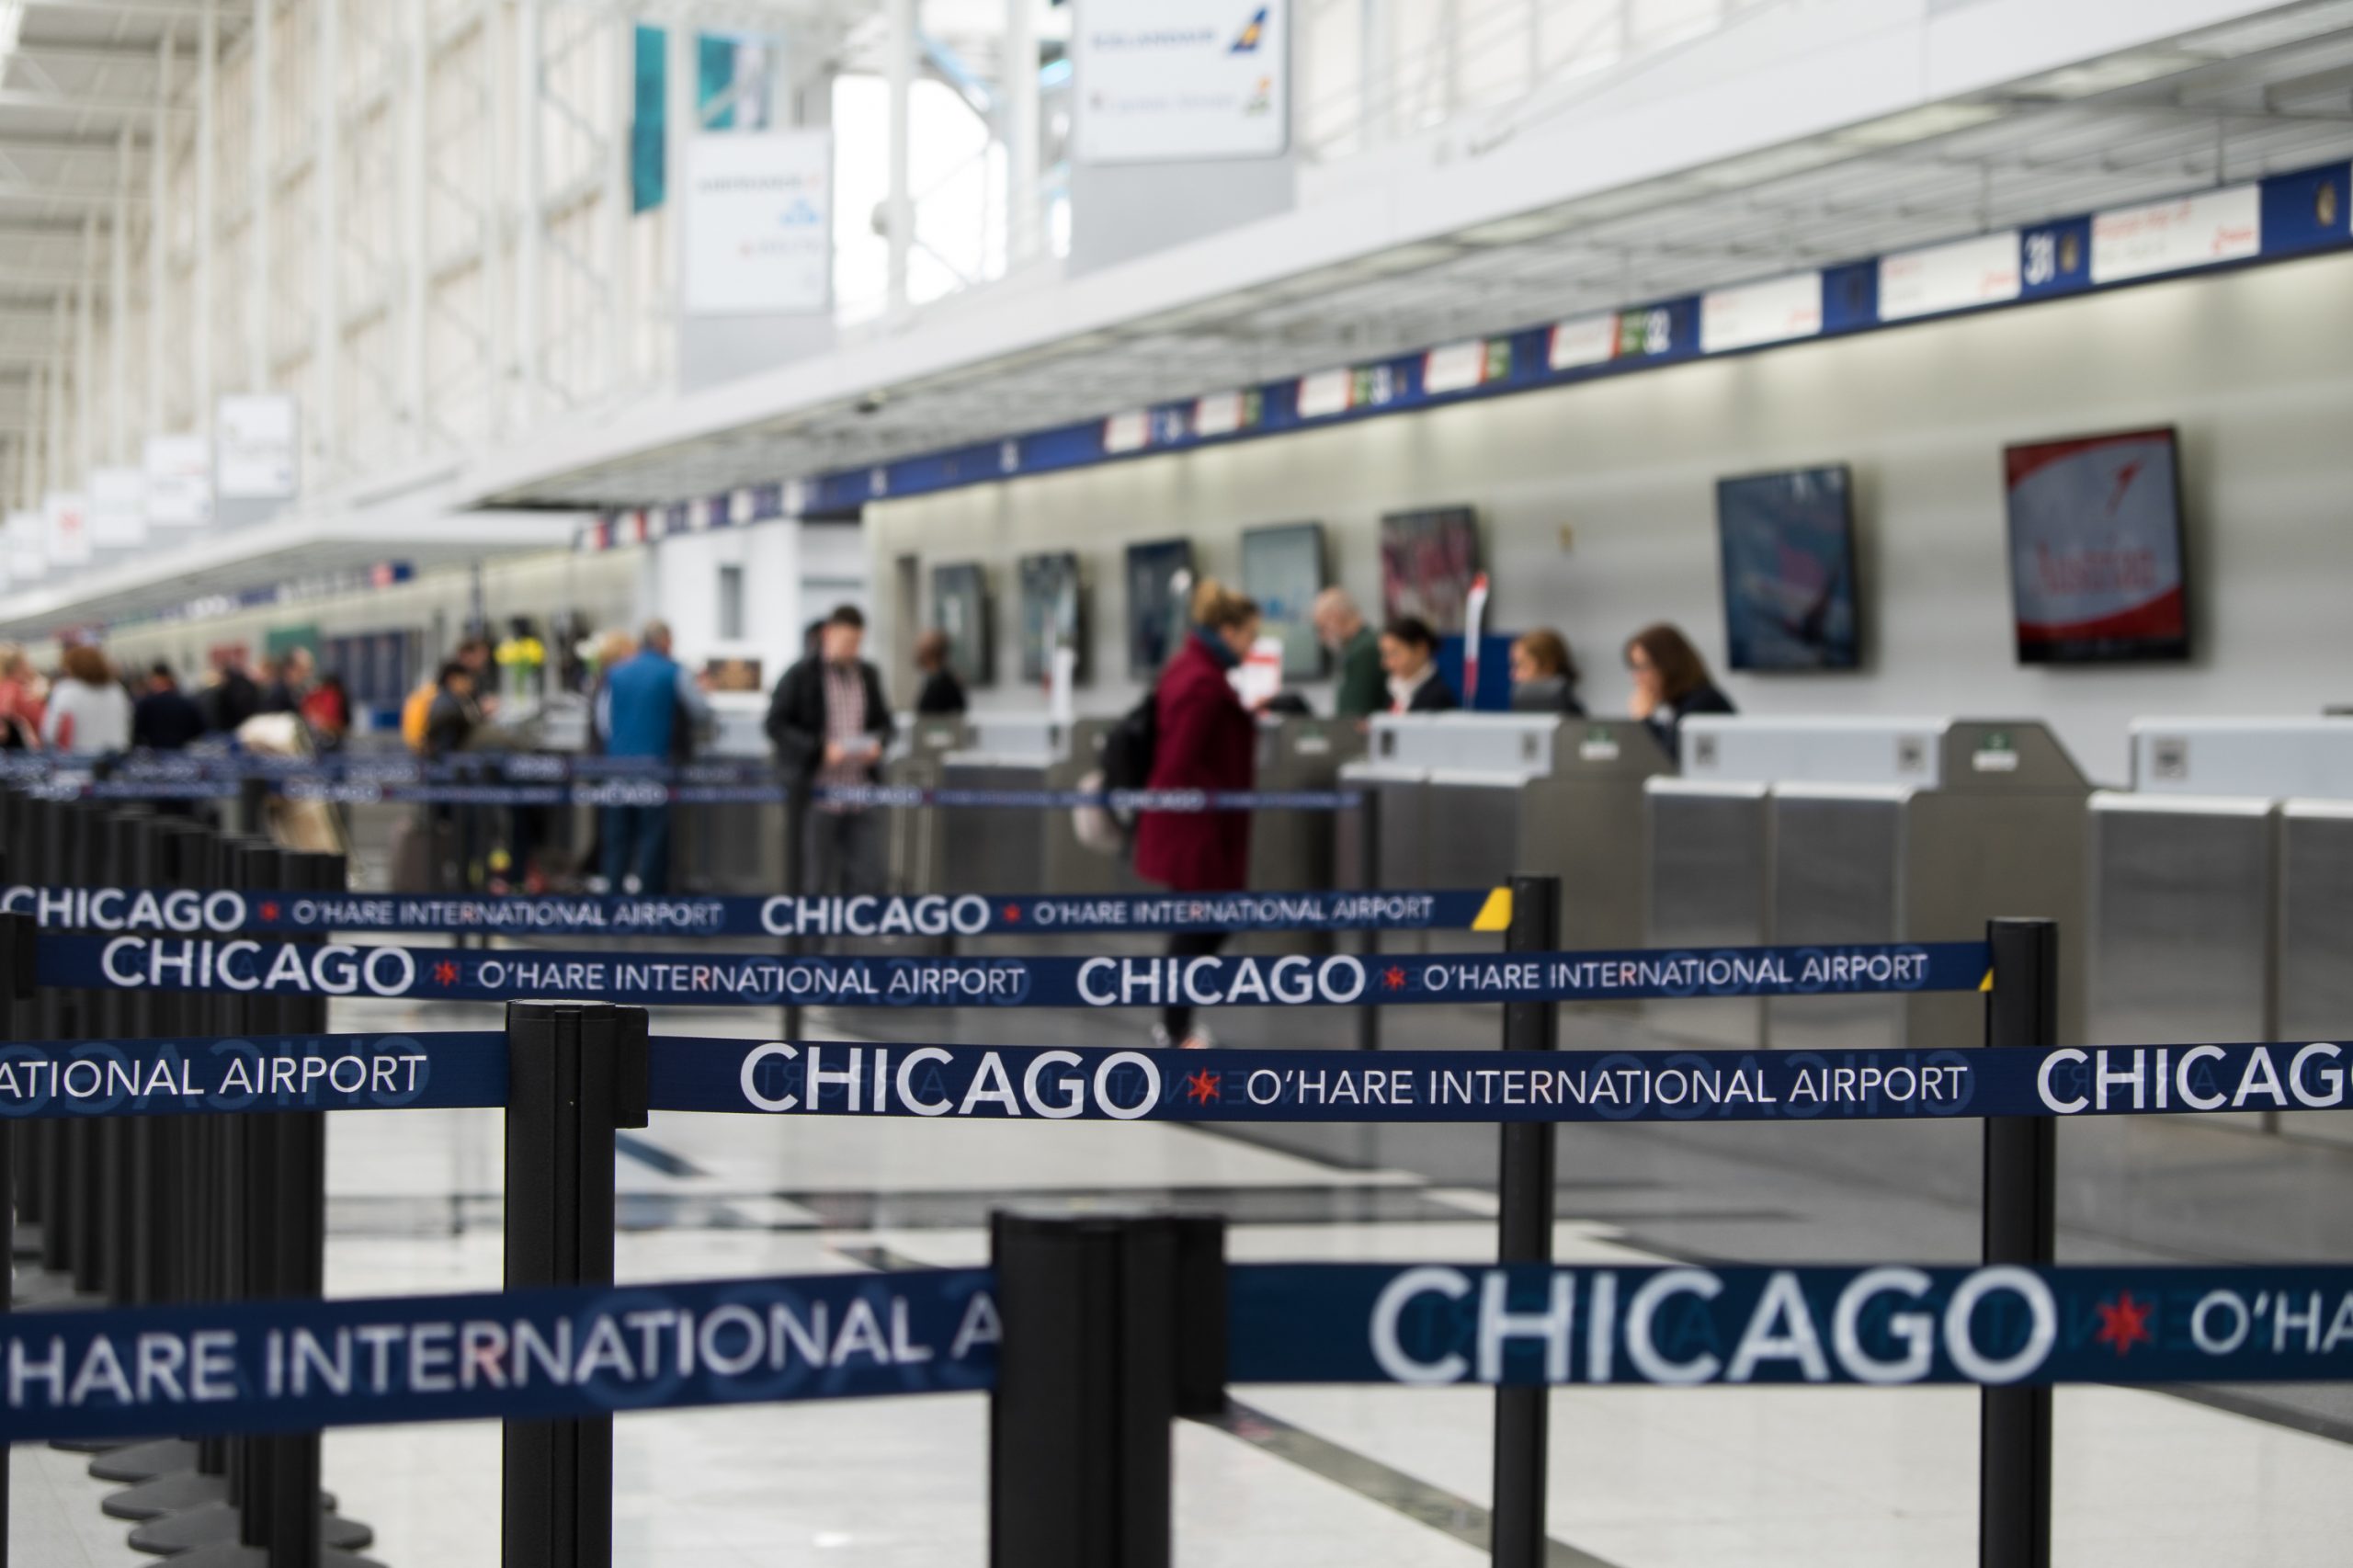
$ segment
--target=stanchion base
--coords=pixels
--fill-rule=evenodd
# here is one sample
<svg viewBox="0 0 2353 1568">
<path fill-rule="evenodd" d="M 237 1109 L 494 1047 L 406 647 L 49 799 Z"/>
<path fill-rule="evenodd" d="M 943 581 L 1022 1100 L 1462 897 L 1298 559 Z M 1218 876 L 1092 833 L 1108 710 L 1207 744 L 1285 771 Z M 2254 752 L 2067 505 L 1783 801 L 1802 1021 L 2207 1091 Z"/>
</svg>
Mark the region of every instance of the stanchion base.
<svg viewBox="0 0 2353 1568">
<path fill-rule="evenodd" d="M 155 1519 L 223 1503 L 227 1496 L 227 1483 L 223 1476 L 202 1473 L 189 1468 L 111 1494 L 101 1499 L 102 1511 L 112 1517 L 138 1522 Z"/>
<path fill-rule="evenodd" d="M 187 1439 L 168 1438 L 111 1449 L 94 1458 L 87 1471 L 94 1479 L 132 1486 L 196 1468 L 199 1446 Z"/>
<path fill-rule="evenodd" d="M 238 1546 L 241 1534 L 241 1510 L 226 1502 L 155 1519 L 131 1531 L 127 1540 L 133 1549 L 161 1556 L 177 1556 L 208 1548 Z M 354 1551 L 373 1543 L 372 1528 L 324 1510 L 322 1519 L 322 1540 L 339 1551 Z"/>
<path fill-rule="evenodd" d="M 187 1564 L 198 1568 L 268 1568 L 269 1555 L 266 1550 L 230 1542 L 181 1554 L 172 1561 L 176 1564 Z M 321 1568 L 385 1568 L 378 1561 L 324 1543 L 317 1561 Z"/>
<path fill-rule="evenodd" d="M 62 1438 L 50 1440 L 49 1446 L 52 1450 L 70 1453 L 102 1454 L 128 1446 L 120 1439 Z M 133 1439 L 132 1446 L 148 1441 L 153 1439 Z"/>
</svg>

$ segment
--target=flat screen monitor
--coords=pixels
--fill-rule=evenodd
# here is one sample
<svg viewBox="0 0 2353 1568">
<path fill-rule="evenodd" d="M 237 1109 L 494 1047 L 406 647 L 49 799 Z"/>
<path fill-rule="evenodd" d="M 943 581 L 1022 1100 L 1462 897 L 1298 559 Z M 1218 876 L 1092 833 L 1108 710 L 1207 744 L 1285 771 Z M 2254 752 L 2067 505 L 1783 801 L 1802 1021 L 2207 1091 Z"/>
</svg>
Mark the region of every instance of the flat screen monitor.
<svg viewBox="0 0 2353 1568">
<path fill-rule="evenodd" d="M 1282 676 L 1285 680 L 1317 679 L 1326 673 L 1325 656 L 1312 622 L 1313 602 L 1326 584 L 1321 524 L 1312 522 L 1244 530 L 1242 538 L 1243 588 L 1261 607 L 1265 634 L 1279 639 L 1283 648 Z"/>
<path fill-rule="evenodd" d="M 1383 515 L 1380 523 L 1384 619 L 1418 616 L 1441 636 L 1463 631 L 1469 594 L 1481 565 L 1476 514 L 1469 506 L 1445 506 Z"/>
<path fill-rule="evenodd" d="M 2189 653 L 2184 541 L 2177 475 L 2176 431 L 2166 427 L 2010 446 L 2005 451 L 2008 537 L 2018 658 L 2027 664 L 2182 659 Z"/>
<path fill-rule="evenodd" d="M 1729 659 L 1733 669 L 1751 671 L 1847 670 L 1858 667 L 1860 654 L 1849 470 L 1843 464 L 1723 478 L 1717 483 L 1717 506 Z"/>
<path fill-rule="evenodd" d="M 1068 646 L 1076 656 L 1072 680 L 1084 685 L 1089 676 L 1081 574 L 1077 554 L 1066 551 L 1025 555 L 1018 562 L 1022 637 L 1019 675 L 1024 682 L 1036 686 L 1049 678 L 1054 651 Z"/>
<path fill-rule="evenodd" d="M 1142 682 L 1154 678 L 1167 659 L 1180 648 L 1188 628 L 1193 579 L 1191 545 L 1188 540 L 1177 539 L 1129 545 L 1126 553 L 1130 676 Z"/>
</svg>

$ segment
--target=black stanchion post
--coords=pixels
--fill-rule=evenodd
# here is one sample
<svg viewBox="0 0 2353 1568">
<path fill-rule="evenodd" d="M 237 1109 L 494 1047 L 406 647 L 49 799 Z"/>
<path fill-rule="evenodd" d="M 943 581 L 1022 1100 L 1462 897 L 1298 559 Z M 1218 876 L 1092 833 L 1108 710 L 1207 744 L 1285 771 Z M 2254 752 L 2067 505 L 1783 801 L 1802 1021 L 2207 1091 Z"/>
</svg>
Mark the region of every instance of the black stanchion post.
<svg viewBox="0 0 2353 1568">
<path fill-rule="evenodd" d="M 1980 1568 L 2048 1568 L 2051 1562 L 2052 1392 L 2041 1388 L 1986 1388 L 1981 1392 Z M 2055 1261 L 2056 1121 L 2048 1118 L 1988 1118 L 1984 1133 L 1984 1263 L 2046 1266 Z M 2058 1045 L 2058 926 L 2048 919 L 1998 919 L 1988 923 L 1993 983 L 1986 1011 L 1986 1047 L 2048 1049 Z"/>
<path fill-rule="evenodd" d="M 1222 1219 L 1211 1216 L 1045 1216 L 999 1212 L 992 1218 L 992 1237 L 1003 1338 L 990 1420 L 990 1568 L 1168 1568 L 1171 1562 L 1171 1422 L 1176 1416 L 1218 1415 L 1224 1409 L 1225 1302 Z"/>
<path fill-rule="evenodd" d="M 808 788 L 790 786 L 783 806 L 786 838 L 787 885 L 797 894 L 805 897 L 810 893 L 808 818 Z M 779 1017 L 780 1040 L 798 1040 L 801 1034 L 801 1009 L 797 1001 L 783 1000 Z M 779 938 L 780 954 L 788 967 L 801 952 L 801 942 L 797 934 Z"/>
<path fill-rule="evenodd" d="M 506 1115 L 505 1282 L 507 1289 L 608 1283 L 614 1278 L 615 1130 L 647 1125 L 647 1015 L 643 1009 L 593 1003 L 515 1002 L 507 1009 L 509 1094 Z M 505 1423 L 503 1466 L 503 1568 L 609 1568 L 611 1562 L 612 1432 L 610 1416 L 592 1419 Z"/>
<path fill-rule="evenodd" d="M 1503 1387 L 1495 1394 L 1491 1554 L 1497 1568 L 1541 1568 L 1547 1555 L 1548 1388 Z M 1555 1128 L 1549 1122 L 1516 1122 L 1500 1128 L 1498 1259 L 1504 1263 L 1551 1263 L 1553 1254 Z M 1558 947 L 1559 880 L 1549 877 L 1516 877 L 1511 881 L 1512 915 L 1505 943 L 1507 952 L 1546 952 Z M 1549 1001 L 1521 1001 L 1504 1005 L 1503 1048 L 1508 1051 L 1552 1051 L 1558 1044 L 1558 1006 Z"/>
<path fill-rule="evenodd" d="M 1369 892 L 1380 888 L 1379 789 L 1368 785 L 1360 790 L 1360 803 L 1357 809 L 1358 887 Z M 1381 1048 L 1381 1008 L 1369 1005 L 1355 1010 L 1358 1049 L 1374 1051 Z M 1359 947 L 1369 960 L 1380 952 L 1381 933 L 1369 927 L 1362 935 Z"/>
</svg>

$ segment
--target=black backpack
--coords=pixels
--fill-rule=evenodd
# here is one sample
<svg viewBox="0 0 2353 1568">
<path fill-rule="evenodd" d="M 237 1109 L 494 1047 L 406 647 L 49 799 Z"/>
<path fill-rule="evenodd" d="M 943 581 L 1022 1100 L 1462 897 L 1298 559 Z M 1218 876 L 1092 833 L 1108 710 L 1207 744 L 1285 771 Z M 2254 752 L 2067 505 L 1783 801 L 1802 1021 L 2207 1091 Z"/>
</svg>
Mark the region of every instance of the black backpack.
<svg viewBox="0 0 2353 1568">
<path fill-rule="evenodd" d="M 1148 786 L 1154 761 L 1157 740 L 1156 693 L 1148 693 L 1140 702 L 1119 720 L 1105 735 L 1099 757 L 1105 790 L 1141 790 Z M 1129 813 L 1114 812 L 1124 819 Z"/>
</svg>

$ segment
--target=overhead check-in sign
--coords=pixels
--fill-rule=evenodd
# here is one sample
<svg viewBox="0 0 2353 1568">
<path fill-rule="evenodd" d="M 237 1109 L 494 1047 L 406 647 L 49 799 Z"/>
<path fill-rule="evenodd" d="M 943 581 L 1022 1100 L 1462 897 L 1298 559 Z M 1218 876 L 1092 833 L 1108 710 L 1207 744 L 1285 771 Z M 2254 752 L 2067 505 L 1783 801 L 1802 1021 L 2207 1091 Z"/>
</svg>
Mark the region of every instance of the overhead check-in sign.
<svg viewBox="0 0 2353 1568">
<path fill-rule="evenodd" d="M 709 133 L 688 142 L 685 263 L 688 311 L 696 315 L 820 313 L 831 307 L 833 151 L 830 132 L 820 130 L 756 133 Z"/>
<path fill-rule="evenodd" d="M 151 528 L 162 529 L 199 527 L 210 521 L 212 507 L 212 452 L 210 443 L 200 434 L 153 436 L 145 442 L 143 452 L 145 517 Z"/>
<path fill-rule="evenodd" d="M 225 500 L 290 500 L 298 493 L 299 420 L 293 398 L 276 394 L 246 394 L 222 398 L 216 408 L 215 494 Z"/>
<path fill-rule="evenodd" d="M 140 469 L 105 468 L 95 471 L 90 480 L 88 525 L 94 548 L 103 551 L 135 549 L 146 542 L 145 477 Z"/>
<path fill-rule="evenodd" d="M 1289 33 L 1286 0 L 1080 0 L 1073 27 L 1077 157 L 1085 164 L 1120 164 L 1268 157 L 1286 152 L 1289 137 Z"/>
<path fill-rule="evenodd" d="M 43 510 L 46 527 L 48 563 L 52 568 L 85 565 L 93 559 L 88 526 L 88 499 L 80 493 L 51 493 L 45 497 Z"/>
</svg>

